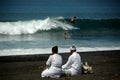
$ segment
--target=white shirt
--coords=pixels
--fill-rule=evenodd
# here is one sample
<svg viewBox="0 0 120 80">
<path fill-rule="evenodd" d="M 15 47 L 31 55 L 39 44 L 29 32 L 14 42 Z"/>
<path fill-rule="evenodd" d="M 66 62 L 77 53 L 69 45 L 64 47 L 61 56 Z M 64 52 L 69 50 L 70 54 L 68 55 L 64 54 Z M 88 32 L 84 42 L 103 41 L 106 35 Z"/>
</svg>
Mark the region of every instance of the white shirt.
<svg viewBox="0 0 120 80">
<path fill-rule="evenodd" d="M 58 54 L 52 54 L 54 55 L 50 55 L 48 61 L 47 59 L 46 65 L 49 66 L 54 67 L 61 68 L 62 64 L 62 57 Z"/>
<path fill-rule="evenodd" d="M 67 63 L 62 66 L 63 69 L 71 69 L 71 68 L 75 70 L 80 70 L 81 68 L 81 59 L 80 55 L 76 52 L 73 52 L 75 53 L 71 53 L 73 54 L 69 56 Z"/>
<path fill-rule="evenodd" d="M 58 54 L 52 54 L 54 55 L 50 55 L 46 63 L 47 66 L 49 66 L 49 68 L 45 69 L 41 74 L 42 77 L 50 77 L 55 78 L 56 77 L 60 77 L 62 71 L 61 67 L 62 69 L 62 57 Z"/>
</svg>

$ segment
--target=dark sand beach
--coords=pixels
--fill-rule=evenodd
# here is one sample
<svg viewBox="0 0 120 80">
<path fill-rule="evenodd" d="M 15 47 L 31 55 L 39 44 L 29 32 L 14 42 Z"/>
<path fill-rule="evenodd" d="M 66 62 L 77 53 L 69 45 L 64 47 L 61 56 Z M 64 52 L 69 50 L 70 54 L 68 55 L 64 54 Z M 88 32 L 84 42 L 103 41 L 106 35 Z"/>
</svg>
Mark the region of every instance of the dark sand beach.
<svg viewBox="0 0 120 80">
<path fill-rule="evenodd" d="M 85 74 L 79 75 L 68 77 L 62 77 L 57 79 L 51 78 L 41 78 L 41 74 L 43 67 L 44 65 L 45 67 L 46 59 L 47 61 L 49 55 L 48 54 L 34 55 L 27 55 L 15 56 L 11 56 L 3 57 L 5 56 L 0 57 L 0 80 L 120 80 L 120 51 L 118 50 L 114 50 L 116 51 L 106 51 L 88 52 L 81 52 L 80 54 L 82 58 L 82 62 L 83 62 L 87 61 L 89 65 L 93 67 L 93 74 Z M 67 53 L 63 53 L 65 54 L 61 54 L 63 58 L 63 64 L 67 61 L 69 54 Z"/>
</svg>

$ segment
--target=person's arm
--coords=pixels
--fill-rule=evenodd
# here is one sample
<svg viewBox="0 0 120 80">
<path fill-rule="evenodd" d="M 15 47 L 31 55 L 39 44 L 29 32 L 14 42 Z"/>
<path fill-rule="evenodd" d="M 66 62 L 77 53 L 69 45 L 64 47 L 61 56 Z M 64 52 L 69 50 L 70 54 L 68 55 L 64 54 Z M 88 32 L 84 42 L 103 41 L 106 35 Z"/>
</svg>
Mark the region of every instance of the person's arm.
<svg viewBox="0 0 120 80">
<path fill-rule="evenodd" d="M 73 62 L 72 60 L 72 56 L 70 56 L 66 64 L 63 65 L 62 68 L 65 69 L 69 68 Z"/>
<path fill-rule="evenodd" d="M 46 63 L 47 66 L 49 67 L 51 65 L 52 59 L 52 55 L 50 55 Z"/>
</svg>

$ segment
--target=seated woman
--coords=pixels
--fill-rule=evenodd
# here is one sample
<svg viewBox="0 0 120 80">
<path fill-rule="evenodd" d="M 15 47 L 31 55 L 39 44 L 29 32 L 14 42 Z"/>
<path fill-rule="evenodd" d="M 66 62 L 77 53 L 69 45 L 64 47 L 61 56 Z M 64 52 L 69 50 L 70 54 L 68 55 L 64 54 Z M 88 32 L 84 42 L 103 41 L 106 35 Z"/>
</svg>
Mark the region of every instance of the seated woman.
<svg viewBox="0 0 120 80">
<path fill-rule="evenodd" d="M 49 67 L 41 73 L 41 77 L 49 77 L 53 78 L 60 77 L 62 72 L 62 68 L 61 70 L 62 64 L 62 58 L 58 53 L 58 47 L 56 46 L 55 45 L 52 49 L 52 55 L 50 55 L 46 63 L 46 65 Z"/>
</svg>

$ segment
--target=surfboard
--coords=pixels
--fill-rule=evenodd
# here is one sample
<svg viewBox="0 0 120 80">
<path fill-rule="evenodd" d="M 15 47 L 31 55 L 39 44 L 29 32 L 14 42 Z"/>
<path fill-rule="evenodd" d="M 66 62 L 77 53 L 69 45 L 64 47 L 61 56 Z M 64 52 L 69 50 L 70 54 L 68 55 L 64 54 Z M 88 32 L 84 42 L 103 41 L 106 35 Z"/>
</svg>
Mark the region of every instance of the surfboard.
<svg viewBox="0 0 120 80">
<path fill-rule="evenodd" d="M 76 30 L 80 30 L 80 28 L 78 27 L 74 27 L 74 26 L 72 27 Z"/>
</svg>

